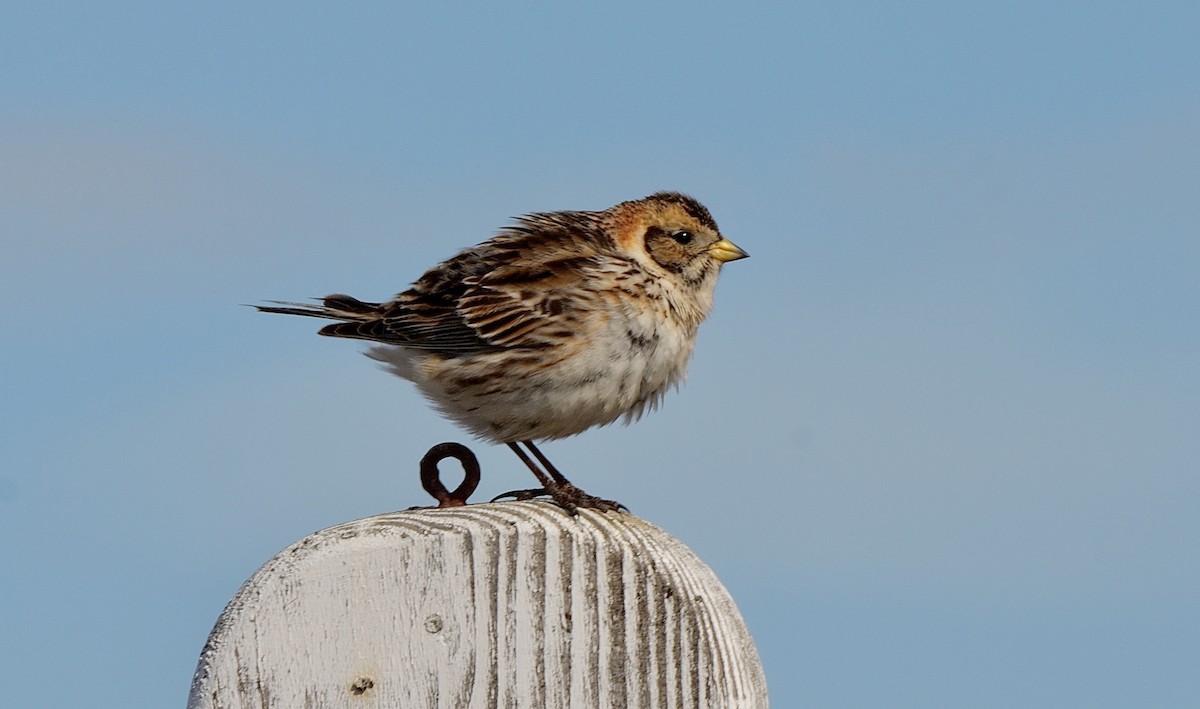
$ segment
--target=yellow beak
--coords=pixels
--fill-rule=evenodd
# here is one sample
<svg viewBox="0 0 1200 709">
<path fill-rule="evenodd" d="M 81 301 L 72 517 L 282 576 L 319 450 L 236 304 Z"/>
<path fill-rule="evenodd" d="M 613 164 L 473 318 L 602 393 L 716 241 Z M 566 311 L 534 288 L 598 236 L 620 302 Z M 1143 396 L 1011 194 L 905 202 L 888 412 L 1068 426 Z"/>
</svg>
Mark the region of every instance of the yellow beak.
<svg viewBox="0 0 1200 709">
<path fill-rule="evenodd" d="M 745 258 L 750 255 L 727 239 L 723 238 L 707 249 L 707 253 L 715 259 L 721 262 L 727 262 Z"/>
</svg>

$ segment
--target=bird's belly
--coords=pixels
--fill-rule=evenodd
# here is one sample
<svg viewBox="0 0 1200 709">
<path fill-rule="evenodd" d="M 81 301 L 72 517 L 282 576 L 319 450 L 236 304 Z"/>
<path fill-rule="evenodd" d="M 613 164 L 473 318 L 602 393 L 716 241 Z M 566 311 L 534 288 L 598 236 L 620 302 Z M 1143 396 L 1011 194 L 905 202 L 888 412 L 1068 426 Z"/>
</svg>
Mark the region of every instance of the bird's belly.
<svg viewBox="0 0 1200 709">
<path fill-rule="evenodd" d="M 691 340 L 662 329 L 638 334 L 626 327 L 617 336 L 588 338 L 586 344 L 548 366 L 537 366 L 534 359 L 513 358 L 507 352 L 484 355 L 468 365 L 460 360 L 453 375 L 445 370 L 431 377 L 412 377 L 429 399 L 447 416 L 482 438 L 499 441 L 542 440 L 567 437 L 596 426 L 606 425 L 624 417 L 635 420 L 648 408 L 653 408 L 666 390 L 682 378 L 691 352 Z"/>
</svg>

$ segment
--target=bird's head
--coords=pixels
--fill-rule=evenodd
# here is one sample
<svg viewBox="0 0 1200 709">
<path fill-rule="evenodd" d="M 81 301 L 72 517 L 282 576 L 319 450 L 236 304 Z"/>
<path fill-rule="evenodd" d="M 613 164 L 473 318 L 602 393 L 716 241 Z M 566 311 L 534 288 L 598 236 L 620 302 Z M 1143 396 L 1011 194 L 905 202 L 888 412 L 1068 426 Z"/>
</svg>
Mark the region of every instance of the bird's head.
<svg viewBox="0 0 1200 709">
<path fill-rule="evenodd" d="M 679 193 L 660 192 L 640 200 L 621 203 L 610 209 L 616 240 L 622 250 L 644 262 L 648 261 L 686 286 L 699 287 L 711 283 L 723 263 L 745 258 L 749 255 L 722 235 L 708 210 L 695 199 Z"/>
</svg>

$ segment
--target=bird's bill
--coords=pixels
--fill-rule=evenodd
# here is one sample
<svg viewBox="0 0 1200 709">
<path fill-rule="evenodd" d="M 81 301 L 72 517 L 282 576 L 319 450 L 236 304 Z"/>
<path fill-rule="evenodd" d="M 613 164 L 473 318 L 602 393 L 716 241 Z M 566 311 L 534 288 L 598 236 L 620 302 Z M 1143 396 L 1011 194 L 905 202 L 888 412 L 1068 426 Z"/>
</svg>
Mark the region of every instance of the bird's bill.
<svg viewBox="0 0 1200 709">
<path fill-rule="evenodd" d="M 723 238 L 711 246 L 707 251 L 713 258 L 721 262 L 727 262 L 745 258 L 750 255 L 727 239 Z"/>
</svg>

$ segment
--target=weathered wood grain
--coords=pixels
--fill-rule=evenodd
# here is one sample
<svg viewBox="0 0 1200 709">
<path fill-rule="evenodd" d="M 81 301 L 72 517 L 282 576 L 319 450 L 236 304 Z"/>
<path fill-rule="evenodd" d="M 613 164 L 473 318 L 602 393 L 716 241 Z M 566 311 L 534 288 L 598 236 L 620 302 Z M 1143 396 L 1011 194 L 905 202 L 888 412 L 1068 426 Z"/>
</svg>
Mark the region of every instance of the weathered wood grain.
<svg viewBox="0 0 1200 709">
<path fill-rule="evenodd" d="M 767 707 L 766 684 L 756 649 L 730 596 L 708 567 L 678 540 L 635 516 L 582 510 L 576 518 L 545 502 L 518 502 L 390 513 L 321 530 L 278 554 L 250 578 L 221 615 L 200 658 L 189 700 L 189 708 L 296 707 Z"/>
</svg>

